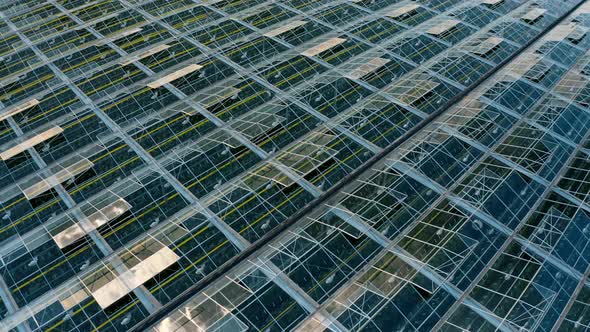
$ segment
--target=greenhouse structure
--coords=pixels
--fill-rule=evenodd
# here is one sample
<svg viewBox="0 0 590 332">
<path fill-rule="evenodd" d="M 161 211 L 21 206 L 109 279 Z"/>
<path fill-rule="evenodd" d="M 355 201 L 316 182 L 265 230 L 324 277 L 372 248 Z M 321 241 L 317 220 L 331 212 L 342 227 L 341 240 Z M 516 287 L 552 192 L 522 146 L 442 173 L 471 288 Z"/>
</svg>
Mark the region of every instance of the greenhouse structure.
<svg viewBox="0 0 590 332">
<path fill-rule="evenodd" d="M 34 332 L 145 331 L 151 332 L 400 331 L 590 331 L 590 1 L 577 0 L 0 0 L 0 331 Z"/>
</svg>

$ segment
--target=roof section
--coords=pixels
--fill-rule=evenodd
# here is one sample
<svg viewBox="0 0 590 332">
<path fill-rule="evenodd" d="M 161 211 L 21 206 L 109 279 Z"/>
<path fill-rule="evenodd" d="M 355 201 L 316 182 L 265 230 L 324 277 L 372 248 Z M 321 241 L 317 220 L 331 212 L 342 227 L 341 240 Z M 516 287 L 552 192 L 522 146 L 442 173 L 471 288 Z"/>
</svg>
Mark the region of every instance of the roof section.
<svg viewBox="0 0 590 332">
<path fill-rule="evenodd" d="M 576 0 L 429 1 L 171 0 L 7 1 L 0 5 L 0 249 L 0 329 L 9 331 L 98 330 L 210 331 L 453 329 L 545 330 L 588 326 L 585 310 L 589 267 L 586 231 L 590 216 L 586 181 L 590 119 L 586 89 L 590 47 L 588 6 Z"/>
</svg>

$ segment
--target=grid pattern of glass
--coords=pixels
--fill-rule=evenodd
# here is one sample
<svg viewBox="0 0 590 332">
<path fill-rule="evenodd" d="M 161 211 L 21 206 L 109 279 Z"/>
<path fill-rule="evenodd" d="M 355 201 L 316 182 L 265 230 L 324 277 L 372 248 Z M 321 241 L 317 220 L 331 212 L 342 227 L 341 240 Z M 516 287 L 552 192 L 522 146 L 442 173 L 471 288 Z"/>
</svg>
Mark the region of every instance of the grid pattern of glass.
<svg viewBox="0 0 590 332">
<path fill-rule="evenodd" d="M 474 331 L 565 331 L 590 329 L 590 3 L 579 0 L 259 0 L 8 0 L 0 2 L 0 331 L 128 331 L 163 310 L 191 286 L 207 281 L 203 289 L 150 326 L 150 331 L 390 331 L 397 330 Z M 255 247 L 255 251 L 235 265 L 221 278 L 208 279 L 221 266 Z M 290 226 L 268 240 L 272 233 L 288 222 Z M 293 222 L 295 213 L 316 206 Z"/>
</svg>

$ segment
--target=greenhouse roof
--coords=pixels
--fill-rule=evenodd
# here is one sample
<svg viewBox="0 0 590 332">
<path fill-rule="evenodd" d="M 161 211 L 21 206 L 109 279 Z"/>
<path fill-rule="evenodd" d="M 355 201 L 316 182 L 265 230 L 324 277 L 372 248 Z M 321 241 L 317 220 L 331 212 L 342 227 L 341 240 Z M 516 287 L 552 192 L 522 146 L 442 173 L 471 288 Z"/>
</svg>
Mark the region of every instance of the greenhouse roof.
<svg viewBox="0 0 590 332">
<path fill-rule="evenodd" d="M 0 331 L 385 331 L 565 331 L 590 329 L 590 4 L 581 0 L 118 0 L 7 0 L 0 2 Z"/>
</svg>

